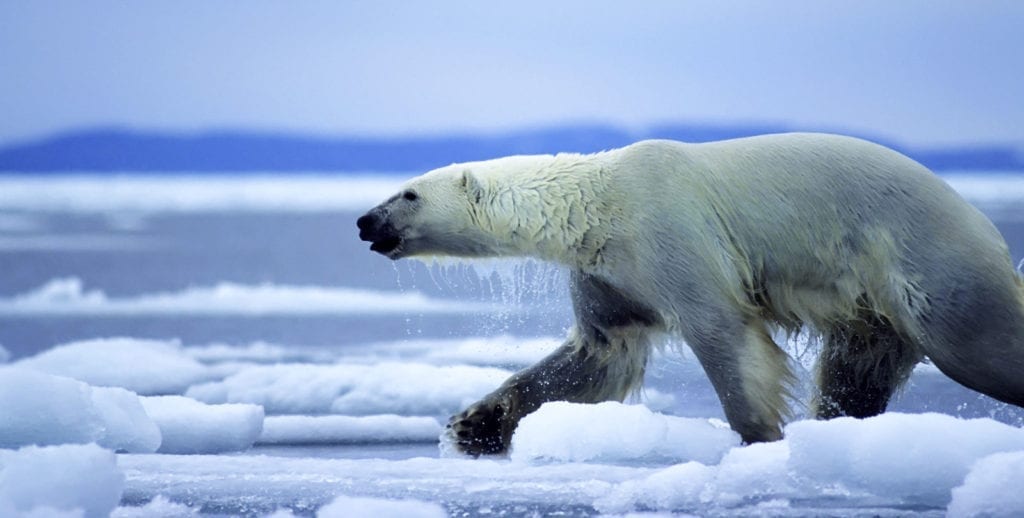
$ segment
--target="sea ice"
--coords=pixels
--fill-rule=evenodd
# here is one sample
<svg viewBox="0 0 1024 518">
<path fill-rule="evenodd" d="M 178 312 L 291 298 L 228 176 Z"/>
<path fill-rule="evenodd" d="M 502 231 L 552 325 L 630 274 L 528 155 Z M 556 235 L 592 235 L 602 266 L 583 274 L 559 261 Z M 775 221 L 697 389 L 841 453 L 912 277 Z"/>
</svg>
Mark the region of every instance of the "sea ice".
<svg viewBox="0 0 1024 518">
<path fill-rule="evenodd" d="M 180 454 L 204 454 L 245 450 L 252 446 L 262 431 L 264 414 L 262 406 L 247 404 L 229 404 L 209 405 L 183 396 L 142 397 L 142 406 L 160 429 L 163 439 L 158 452 Z"/>
<path fill-rule="evenodd" d="M 256 366 L 245 369 L 221 381 L 192 386 L 185 395 L 209 403 L 250 403 L 262 405 L 268 414 L 337 414 L 360 415 L 389 414 L 414 415 L 447 415 L 473 402 L 495 388 L 512 373 L 503 369 L 467 366 L 439 366 L 417 363 L 384 362 L 370 365 L 354 364 L 319 365 L 303 364 Z"/>
<path fill-rule="evenodd" d="M 147 315 L 293 315 L 391 313 L 443 313 L 448 312 L 471 313 L 490 312 L 509 309 L 495 305 L 430 298 L 418 292 L 399 292 L 357 289 L 341 287 L 278 285 L 271 284 L 249 285 L 225 282 L 210 286 L 191 287 L 175 292 L 151 293 L 119 298 L 110 297 L 100 290 L 86 290 L 80 279 L 72 277 L 54 279 L 31 291 L 6 298 L 0 298 L 0 314 L 28 317 L 54 315 L 126 316 Z"/>
<path fill-rule="evenodd" d="M 344 444 L 394 442 L 436 442 L 442 431 L 441 425 L 433 417 L 409 417 L 394 415 L 379 415 L 358 417 L 333 415 L 329 416 L 269 416 L 264 419 L 262 433 L 256 443 L 263 444 Z"/>
<path fill-rule="evenodd" d="M 550 402 L 521 420 L 513 436 L 510 458 L 515 461 L 554 460 L 565 462 L 680 462 L 694 460 L 707 464 L 718 462 L 729 449 L 740 444 L 740 437 L 723 423 L 716 425 L 705 419 L 669 416 L 655 413 L 644 406 L 607 402 L 596 404 L 577 404 L 565 402 Z"/>
<path fill-rule="evenodd" d="M 93 387 L 76 380 L 12 366 L 0 367 L 0 406 L 3 410 L 3 417 L 0 421 L 0 447 L 16 447 L 28 445 L 49 445 L 96 442 L 105 447 L 122 451 L 143 453 L 156 451 L 161 442 L 160 431 L 143 409 L 136 395 L 123 389 Z"/>
<path fill-rule="evenodd" d="M 113 453 L 93 444 L 42 447 L 31 446 L 15 450 L 0 450 L 0 511 L 5 505 L 19 513 L 30 514 L 34 512 L 47 515 L 46 508 L 64 513 L 81 510 L 86 517 L 107 517 L 120 501 L 125 481 L 124 475 L 117 465 L 117 458 Z"/>
<path fill-rule="evenodd" d="M 948 508 L 948 515 L 955 518 L 972 516 L 997 517 L 1015 517 L 1024 515 L 1024 493 L 1019 486 L 1024 478 L 1024 451 L 991 454 L 974 463 L 963 484 L 952 490 L 952 500 Z"/>
<path fill-rule="evenodd" d="M 143 395 L 180 394 L 191 385 L 211 379 L 211 374 L 205 366 L 183 353 L 178 341 L 165 341 L 131 338 L 107 338 L 74 342 L 58 346 L 14 363 L 17 366 L 73 378 L 95 386 L 108 386 L 121 387 Z"/>
<path fill-rule="evenodd" d="M 317 518 L 379 517 L 406 518 L 446 518 L 448 515 L 444 508 L 435 503 L 416 500 L 395 500 L 375 498 L 339 496 L 317 511 Z"/>
<path fill-rule="evenodd" d="M 124 506 L 118 507 L 111 513 L 110 518 L 192 518 L 198 515 L 198 510 L 184 504 L 173 502 L 169 500 L 161 495 L 158 495 L 144 505 L 140 506 Z"/>
<path fill-rule="evenodd" d="M 34 177 L 30 176 L 14 176 L 0 177 L 0 209 L 79 212 L 198 212 L 221 211 L 294 211 L 298 212 L 350 210 L 364 210 L 393 193 L 404 179 L 384 175 L 358 176 L 292 175 L 283 176 L 202 175 L 198 176 L 135 175 L 118 177 L 78 175 Z"/>
<path fill-rule="evenodd" d="M 988 419 L 963 419 L 941 414 L 907 414 L 891 412 L 868 419 L 840 418 L 827 421 L 800 421 L 787 426 L 785 432 L 790 448 L 789 469 L 822 488 L 832 486 L 879 495 L 897 495 L 903 503 L 943 506 L 949 503 L 951 489 L 961 483 L 975 461 L 992 453 L 1024 450 L 1024 430 Z"/>
<path fill-rule="evenodd" d="M 938 414 L 906 414 L 890 413 L 862 420 L 843 418 L 826 421 L 799 421 L 787 426 L 784 441 L 732 448 L 716 466 L 690 462 L 665 468 L 645 477 L 621 483 L 594 502 L 600 511 L 621 513 L 637 509 L 694 512 L 711 509 L 738 509 L 770 502 L 806 505 L 829 499 L 831 507 L 846 505 L 853 507 L 944 509 L 950 500 L 952 489 L 960 484 L 976 461 L 998 451 L 1024 451 L 1024 431 L 989 419 L 966 420 Z M 1019 458 L 993 456 L 992 464 L 979 463 L 975 483 L 966 485 L 960 505 L 970 510 L 980 502 L 973 497 L 992 487 L 991 473 L 1012 473 Z M 1005 509 L 1013 508 L 1015 501 L 1007 498 L 1007 503 Z"/>
</svg>

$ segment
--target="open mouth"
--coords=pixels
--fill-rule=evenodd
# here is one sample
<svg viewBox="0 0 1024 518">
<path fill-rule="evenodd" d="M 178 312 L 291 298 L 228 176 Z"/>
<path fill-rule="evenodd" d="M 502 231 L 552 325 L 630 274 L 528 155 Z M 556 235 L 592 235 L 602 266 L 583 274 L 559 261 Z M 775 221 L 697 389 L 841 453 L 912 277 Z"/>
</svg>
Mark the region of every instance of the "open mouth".
<svg viewBox="0 0 1024 518">
<path fill-rule="evenodd" d="M 376 252 L 386 255 L 397 249 L 401 243 L 401 238 L 397 236 L 389 236 L 372 242 L 370 250 Z"/>
</svg>

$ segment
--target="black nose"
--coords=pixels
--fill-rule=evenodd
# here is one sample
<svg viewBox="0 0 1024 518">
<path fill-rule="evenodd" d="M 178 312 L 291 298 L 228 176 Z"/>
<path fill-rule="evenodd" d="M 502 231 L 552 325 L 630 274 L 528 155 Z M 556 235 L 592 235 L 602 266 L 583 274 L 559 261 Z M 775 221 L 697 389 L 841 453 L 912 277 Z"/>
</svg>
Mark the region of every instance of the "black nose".
<svg viewBox="0 0 1024 518">
<path fill-rule="evenodd" d="M 357 223 L 357 227 L 362 231 L 366 231 L 371 230 L 379 226 L 378 222 L 379 218 L 375 214 L 371 213 L 368 213 L 358 218 Z"/>
</svg>

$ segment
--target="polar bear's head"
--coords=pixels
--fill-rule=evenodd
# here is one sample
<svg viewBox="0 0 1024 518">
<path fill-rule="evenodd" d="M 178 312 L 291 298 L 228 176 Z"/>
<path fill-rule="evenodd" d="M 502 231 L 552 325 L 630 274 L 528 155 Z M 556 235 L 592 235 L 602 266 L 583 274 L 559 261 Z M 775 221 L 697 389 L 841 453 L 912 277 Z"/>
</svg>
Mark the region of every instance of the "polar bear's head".
<svg viewBox="0 0 1024 518">
<path fill-rule="evenodd" d="M 456 164 L 431 171 L 406 183 L 397 193 L 369 211 L 357 221 L 361 240 L 372 242 L 371 249 L 392 259 L 413 256 L 445 255 L 467 257 L 532 256 L 559 261 L 567 259 L 575 246 L 587 241 L 584 237 L 594 227 L 601 213 L 586 207 L 594 191 L 592 184 L 597 175 L 589 174 L 591 165 L 586 155 L 532 155 L 506 157 L 487 161 Z"/>
<path fill-rule="evenodd" d="M 473 169 L 474 164 L 454 164 L 430 172 L 409 181 L 394 195 L 370 210 L 357 221 L 361 239 L 372 243 L 370 249 L 392 259 L 421 255 L 443 255 L 469 257 L 499 256 L 504 250 L 497 236 L 483 224 L 485 210 L 483 206 L 485 186 Z"/>
</svg>

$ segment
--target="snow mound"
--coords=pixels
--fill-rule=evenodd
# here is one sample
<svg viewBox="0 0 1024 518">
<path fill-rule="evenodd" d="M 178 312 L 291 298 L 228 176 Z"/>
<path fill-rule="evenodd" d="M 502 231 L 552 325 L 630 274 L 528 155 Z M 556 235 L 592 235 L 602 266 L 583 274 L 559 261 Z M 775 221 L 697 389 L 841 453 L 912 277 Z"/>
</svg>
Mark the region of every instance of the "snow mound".
<svg viewBox="0 0 1024 518">
<path fill-rule="evenodd" d="M 643 406 L 609 402 L 589 405 L 564 402 L 550 402 L 521 420 L 513 436 L 510 457 L 514 461 L 551 460 L 569 462 L 689 461 L 694 460 L 706 463 L 717 463 L 729 449 L 740 444 L 740 437 L 725 425 L 717 426 L 705 419 L 677 417 L 657 414 Z"/>
<path fill-rule="evenodd" d="M 263 431 L 257 442 L 261 444 L 346 444 L 396 442 L 436 442 L 442 430 L 441 425 L 432 417 L 408 417 L 393 415 L 376 415 L 363 417 L 343 416 L 270 416 L 263 421 Z"/>
<path fill-rule="evenodd" d="M 34 290 L 7 298 L 0 298 L 0 314 L 23 316 L 72 315 L 132 316 L 141 315 L 241 315 L 245 316 L 330 314 L 484 312 L 509 309 L 490 304 L 470 303 L 430 298 L 418 292 L 394 292 L 334 287 L 278 285 L 271 284 L 249 285 L 224 282 L 212 286 L 188 288 L 180 291 L 155 293 L 118 298 L 110 297 L 100 290 L 86 290 L 81 280 L 73 277 L 54 279 Z"/>
<path fill-rule="evenodd" d="M 952 490 L 952 500 L 948 508 L 948 515 L 952 517 L 981 516 L 990 517 L 1014 517 L 1024 515 L 1024 492 L 1020 492 L 1020 481 L 1024 479 L 1024 451 L 1006 453 L 997 453 L 984 458 L 974 464 L 962 485 Z"/>
<path fill-rule="evenodd" d="M 97 388 L 72 379 L 14 367 L 0 367 L 0 406 L 3 410 L 3 417 L 0 421 L 0 447 L 9 448 L 30 445 L 50 445 L 94 442 L 111 449 L 135 453 L 148 453 L 156 451 L 162 441 L 160 431 L 146 413 L 135 394 L 119 388 Z"/>
<path fill-rule="evenodd" d="M 937 414 L 907 414 L 891 413 L 861 420 L 846 417 L 827 421 L 799 421 L 786 427 L 786 440 L 735 448 L 729 451 L 716 466 L 693 462 L 667 467 L 643 478 L 623 482 L 595 501 L 595 507 L 602 512 L 626 512 L 637 509 L 696 512 L 709 509 L 736 509 L 752 505 L 778 505 L 827 499 L 852 502 L 858 507 L 943 509 L 950 503 L 951 493 L 975 467 L 974 481 L 962 485 L 959 507 L 970 510 L 983 503 L 991 486 L 1011 488 L 990 481 L 1024 467 L 1024 431 L 989 419 L 963 419 Z M 1018 501 L 1008 498 L 993 501 L 997 509 L 1012 508 Z M 1018 452 L 1012 456 L 988 456 L 996 452 Z M 974 464 L 982 458 L 992 459 Z"/>
<path fill-rule="evenodd" d="M 360 497 L 338 496 L 328 504 L 320 508 L 317 512 L 317 518 L 347 518 L 355 516 L 390 518 L 446 518 L 449 514 L 439 505 L 434 503 L 416 500 L 395 500 Z"/>
<path fill-rule="evenodd" d="M 9 361 L 11 356 L 9 351 L 0 344 L 0 364 L 3 364 Z"/>
<path fill-rule="evenodd" d="M 786 434 L 791 452 L 789 463 L 790 470 L 816 482 L 821 487 L 835 484 L 876 495 L 897 494 L 907 503 L 924 503 L 944 505 L 949 502 L 950 490 L 964 479 L 974 461 L 993 453 L 1024 449 L 1024 430 L 988 419 L 961 419 L 941 414 L 915 414 L 887 413 L 868 419 L 841 418 L 828 421 L 801 421 L 786 427 Z"/>
<path fill-rule="evenodd" d="M 493 389 L 511 375 L 509 371 L 493 368 L 462 366 L 438 366 L 416 363 L 385 362 L 371 365 L 338 364 L 334 365 L 299 364 L 260 366 L 247 368 L 221 381 L 192 386 L 185 395 L 207 403 L 251 403 L 263 406 L 268 414 L 331 414 L 368 415 L 380 414 L 431 415 L 450 414 L 475 401 Z"/>
<path fill-rule="evenodd" d="M 160 429 L 163 439 L 158 452 L 180 454 L 204 454 L 246 450 L 252 446 L 262 431 L 264 412 L 260 406 L 247 404 L 232 404 L 210 405 L 182 396 L 142 397 L 142 406 Z"/>
<path fill-rule="evenodd" d="M 124 475 L 117 465 L 116 455 L 93 444 L 44 447 L 29 446 L 16 451 L 0 450 L 0 511 L 6 507 L 18 513 L 52 516 L 52 511 L 63 513 L 81 512 L 85 517 L 106 517 L 117 505 L 121 498 L 125 483 Z"/>
<path fill-rule="evenodd" d="M 143 395 L 180 394 L 191 385 L 210 379 L 211 374 L 206 367 L 183 353 L 178 341 L 164 341 L 129 338 L 107 338 L 74 342 L 58 346 L 17 362 L 13 365 L 62 376 L 74 378 L 92 385 L 121 387 Z"/>
</svg>

